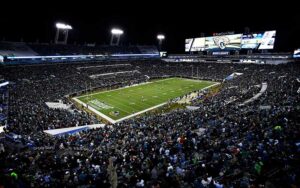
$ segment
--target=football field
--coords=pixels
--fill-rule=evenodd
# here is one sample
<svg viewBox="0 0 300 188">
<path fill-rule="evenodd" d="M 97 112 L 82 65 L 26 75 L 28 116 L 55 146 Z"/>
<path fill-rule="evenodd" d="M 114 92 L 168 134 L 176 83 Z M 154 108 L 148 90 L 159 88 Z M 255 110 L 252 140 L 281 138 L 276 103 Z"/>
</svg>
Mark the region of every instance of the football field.
<svg viewBox="0 0 300 188">
<path fill-rule="evenodd" d="M 129 118 L 164 105 L 170 100 L 184 95 L 189 93 L 195 91 L 210 87 L 219 83 L 214 82 L 206 81 L 188 79 L 182 78 L 168 78 L 149 82 L 138 85 L 121 88 L 113 90 L 105 91 L 98 92 L 73 98 L 77 102 L 83 105 L 98 115 L 111 122 L 111 123 L 115 123 Z"/>
</svg>

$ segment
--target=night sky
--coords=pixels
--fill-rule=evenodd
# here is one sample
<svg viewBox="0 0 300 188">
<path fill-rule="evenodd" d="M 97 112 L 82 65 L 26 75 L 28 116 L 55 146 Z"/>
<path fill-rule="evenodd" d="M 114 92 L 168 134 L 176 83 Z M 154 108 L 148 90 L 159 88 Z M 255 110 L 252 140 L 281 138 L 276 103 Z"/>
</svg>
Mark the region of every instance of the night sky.
<svg viewBox="0 0 300 188">
<path fill-rule="evenodd" d="M 35 42 L 38 38 L 40 42 L 48 42 L 54 39 L 55 31 L 54 25 L 56 21 L 61 21 L 72 25 L 74 29 L 69 33 L 69 43 L 75 43 L 79 44 L 96 42 L 98 44 L 108 44 L 110 37 L 110 29 L 113 27 L 121 27 L 125 32 L 121 39 L 122 45 L 137 44 L 146 45 L 157 44 L 156 34 L 163 33 L 167 37 L 162 47 L 170 53 L 184 53 L 184 38 L 199 37 L 201 32 L 208 36 L 215 32 L 220 32 L 233 31 L 236 33 L 242 33 L 245 27 L 249 27 L 251 32 L 270 30 L 277 30 L 277 35 L 274 51 L 291 51 L 296 48 L 300 48 L 300 14 L 299 7 L 292 1 L 285 1 L 278 4 L 274 4 L 275 1 L 266 3 L 250 1 L 244 1 L 220 3 L 209 1 L 184 1 L 176 4 L 176 0 L 161 4 L 161 1 L 140 1 L 133 3 L 127 4 L 125 0 L 121 2 L 115 1 L 108 1 L 104 4 L 102 0 L 94 1 L 74 1 L 67 3 L 62 3 L 62 1 L 54 1 L 34 3 L 27 1 L 21 4 L 17 2 L 1 5 L 0 18 L 0 41 L 4 38 L 8 41 L 20 41 L 21 37 L 26 42 Z"/>
</svg>

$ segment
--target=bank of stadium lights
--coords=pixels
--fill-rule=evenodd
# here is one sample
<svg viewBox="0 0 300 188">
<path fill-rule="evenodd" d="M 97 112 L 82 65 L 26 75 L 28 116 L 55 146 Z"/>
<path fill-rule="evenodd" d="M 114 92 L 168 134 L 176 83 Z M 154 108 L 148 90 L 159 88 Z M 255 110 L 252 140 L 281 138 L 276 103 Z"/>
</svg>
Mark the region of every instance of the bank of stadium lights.
<svg viewBox="0 0 300 188">
<path fill-rule="evenodd" d="M 72 26 L 62 23 L 56 23 L 56 27 L 57 29 L 70 30 L 72 29 Z"/>
<path fill-rule="evenodd" d="M 158 33 L 157 38 L 159 42 L 159 52 L 161 50 L 162 40 L 166 39 L 165 38 L 165 36 L 161 34 L 159 34 Z"/>
<path fill-rule="evenodd" d="M 111 31 L 111 35 L 112 33 L 111 38 L 110 45 L 114 45 L 118 46 L 120 41 L 120 36 L 125 32 L 122 30 L 117 28 L 113 28 Z"/>
<path fill-rule="evenodd" d="M 71 25 L 66 24 L 62 23 L 57 23 L 55 24 L 57 31 L 56 30 L 55 40 L 55 44 L 59 44 L 57 43 L 63 44 L 67 44 L 68 35 L 68 31 L 73 29 Z M 59 39 L 60 32 L 61 30 L 64 35 L 64 40 L 60 42 Z"/>
<path fill-rule="evenodd" d="M 165 38 L 165 36 L 161 34 L 159 34 L 158 36 L 157 34 L 157 39 L 160 40 L 166 39 Z"/>
<path fill-rule="evenodd" d="M 111 30 L 111 33 L 114 35 L 122 35 L 124 33 L 123 30 L 119 29 L 115 29 L 115 28 Z"/>
</svg>

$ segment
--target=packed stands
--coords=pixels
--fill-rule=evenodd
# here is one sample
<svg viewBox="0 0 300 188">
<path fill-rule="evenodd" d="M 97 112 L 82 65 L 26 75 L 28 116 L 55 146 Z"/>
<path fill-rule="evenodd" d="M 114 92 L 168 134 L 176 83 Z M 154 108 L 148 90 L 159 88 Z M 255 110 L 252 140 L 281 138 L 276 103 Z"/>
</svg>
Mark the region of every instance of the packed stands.
<svg viewBox="0 0 300 188">
<path fill-rule="evenodd" d="M 167 62 L 159 60 L 148 61 L 106 62 L 98 62 L 28 66 L 11 66 L 1 67 L 0 72 L 4 79 L 14 83 L 9 86 L 9 114 L 8 125 L 5 129 L 6 137 L 0 145 L 1 172 L 0 181 L 4 186 L 30 186 L 57 187 L 61 186 L 104 187 L 171 187 L 293 187 L 300 186 L 299 127 L 300 96 L 298 91 L 300 87 L 299 75 L 300 64 L 294 63 L 271 65 L 248 64 Z M 102 128 L 87 130 L 78 134 L 53 137 L 43 133 L 43 130 L 94 124 L 101 122 L 96 116 L 75 106 L 68 100 L 68 96 L 89 89 L 120 87 L 144 82 L 148 79 L 175 76 L 206 80 L 220 81 L 221 85 L 214 90 L 201 92 L 191 105 L 199 107 L 195 110 L 179 109 L 164 113 L 149 114 L 124 121 L 114 125 L 109 124 Z M 59 100 L 72 106 L 70 110 L 51 109 L 44 103 Z M 137 74 L 110 74 L 92 79 L 89 75 L 138 70 Z M 260 92 L 264 84 L 268 84 L 264 92 L 252 102 L 244 103 Z M 237 77 L 226 79 L 233 73 L 243 73 Z"/>
</svg>

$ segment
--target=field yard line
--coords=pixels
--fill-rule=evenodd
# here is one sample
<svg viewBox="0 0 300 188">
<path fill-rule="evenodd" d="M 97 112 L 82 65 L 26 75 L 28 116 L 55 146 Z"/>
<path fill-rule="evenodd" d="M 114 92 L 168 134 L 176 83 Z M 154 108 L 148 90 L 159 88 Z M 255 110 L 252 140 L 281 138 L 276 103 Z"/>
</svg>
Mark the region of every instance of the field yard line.
<svg viewBox="0 0 300 188">
<path fill-rule="evenodd" d="M 113 101 L 119 105 L 119 106 L 123 106 L 123 107 L 127 108 L 130 106 L 125 105 L 120 101 L 122 103 L 116 102 L 114 101 L 118 101 L 120 100 L 116 100 L 115 97 L 110 97 L 105 99 L 105 100 L 109 101 Z M 133 113 L 132 112 L 128 112 L 128 111 L 121 108 L 117 107 L 114 105 L 109 104 L 111 105 L 109 106 L 113 106 L 111 107 L 116 108 L 120 110 L 121 111 L 125 112 L 129 114 Z M 130 107 L 131 109 L 135 111 L 137 109 Z M 97 97 L 96 99 L 98 100 Z"/>
<path fill-rule="evenodd" d="M 112 107 L 115 109 L 119 109 L 120 112 L 122 112 L 126 113 L 131 114 L 131 112 L 127 112 L 127 111 L 118 107 Z M 94 106 L 96 105 L 88 104 L 90 106 L 96 110 L 99 111 L 101 111 L 101 109 L 98 109 Z M 85 104 L 87 104 L 86 102 Z"/>
<path fill-rule="evenodd" d="M 124 105 L 121 101 L 116 99 L 117 98 L 111 97 L 109 99 L 107 98 L 106 100 L 110 101 L 112 100 L 120 106 L 122 106 L 128 108 L 128 107 L 135 111 L 136 111 L 136 109 L 130 106 Z M 116 121 L 116 120 L 111 119 L 113 118 L 108 119 L 106 118 L 107 116 L 108 118 L 108 116 L 98 111 L 94 108 L 89 105 L 88 108 L 89 109 L 94 112 L 96 111 L 100 113 L 95 113 L 97 114 L 104 118 L 113 123 L 111 120 Z M 111 105 L 115 108 L 119 109 L 119 110 L 127 113 L 133 115 L 133 114 L 131 114 L 133 112 L 129 112 L 125 110 L 115 106 L 116 105 Z M 74 100 L 76 99 L 77 102 L 80 101 L 80 104 L 84 104 L 86 107 L 86 103 L 83 102 L 78 99 L 79 98 L 73 98 Z M 137 114 L 144 111 L 145 110 L 146 110 L 148 109 L 144 109 L 144 110 L 136 112 L 137 113 L 133 113 L 136 114 Z M 150 108 L 150 111 L 153 106 L 151 104 L 147 103 L 147 104 L 152 107 L 148 108 L 149 110 Z M 120 118 L 122 119 L 128 117 L 128 116 L 124 116 L 126 117 Z M 141 107 L 143 106 L 135 105 Z M 129 114 L 130 118 L 131 116 Z M 158 106 L 157 104 L 156 106 Z M 105 116 L 106 116 L 105 118 L 104 116 Z"/>
<path fill-rule="evenodd" d="M 112 105 L 113 108 L 118 109 L 120 109 L 118 110 L 126 113 L 131 114 L 133 112 L 129 112 L 121 108 L 117 107 L 114 105 Z M 101 110 L 100 108 L 99 112 Z M 104 108 L 104 110 L 105 110 L 105 109 Z"/>
<path fill-rule="evenodd" d="M 144 110 L 138 112 L 122 118 L 115 121 L 115 122 L 119 122 L 124 120 L 127 119 L 128 119 L 135 116 L 146 112 L 162 106 L 168 103 L 166 102 L 164 103 L 162 103 L 155 106 L 153 106 Z"/>
<path fill-rule="evenodd" d="M 157 94 L 159 97 L 155 98 L 151 98 L 151 100 L 144 101 L 142 102 L 146 104 L 150 106 L 153 105 L 147 102 L 151 101 L 155 101 L 162 102 L 160 99 L 161 97 L 159 96 L 162 96 L 162 94 L 159 90 L 158 93 L 154 93 Z M 173 92 L 174 93 L 173 89 L 172 88 L 168 90 L 164 90 L 165 93 L 168 93 Z M 133 93 L 130 95 L 137 97 L 135 98 L 139 98 L 136 96 L 138 96 L 142 95 L 137 93 Z M 121 102 L 123 102 L 117 99 L 119 98 L 115 97 L 112 97 L 106 100 L 109 100 L 113 98 L 116 101 Z M 204 82 L 212 84 L 212 83 L 216 83 L 217 82 L 202 81 Z M 188 81 L 192 81 L 194 80 L 188 79 L 183 79 Z M 136 106 L 141 107 L 143 107 L 137 104 L 135 104 Z M 170 99 L 165 99 L 167 100 L 169 100 L 175 97 L 171 97 Z M 117 104 L 122 104 L 120 105 L 124 106 L 123 104 L 119 103 Z M 200 79 L 199 81 L 195 81 L 197 82 L 201 82 Z M 136 110 L 133 108 L 132 108 L 132 109 Z M 206 88 L 201 88 L 204 89 Z M 159 81 L 161 81 L 160 79 Z M 153 83 L 155 83 L 154 81 Z M 178 92 L 174 92 L 176 93 Z M 150 95 L 149 97 L 151 97 Z M 145 95 L 146 97 L 146 94 Z"/>
<path fill-rule="evenodd" d="M 128 119 L 135 116 L 151 110 L 162 106 L 168 103 L 166 102 L 160 104 L 149 108 L 136 113 L 130 115 L 122 118 L 115 121 L 115 123 L 122 121 L 126 119 Z M 217 83 L 214 84 L 203 88 L 200 90 L 202 90 L 212 87 L 216 85 L 217 85 L 221 84 L 217 82 Z"/>
<path fill-rule="evenodd" d="M 163 93 L 159 91 L 159 93 L 155 93 L 157 92 L 153 93 L 158 95 L 157 99 L 156 97 L 155 99 L 152 94 L 152 96 L 148 96 L 151 97 L 151 100 L 148 101 L 156 101 L 161 102 L 160 97 L 161 99 L 162 94 Z M 140 94 L 136 93 L 138 94 L 131 94 L 132 96 L 140 96 Z M 150 104 L 145 101 L 143 101 L 144 103 L 152 106 L 152 104 Z M 167 91 L 167 93 L 173 89 L 169 89 L 171 90 L 165 90 L 166 93 Z M 146 94 L 143 96 L 147 96 L 148 97 Z M 165 99 L 168 100 L 170 99 Z M 135 97 L 137 98 L 139 97 Z"/>
<path fill-rule="evenodd" d="M 136 103 L 131 106 L 136 106 L 141 108 L 145 108 L 144 107 L 138 104 L 141 102 L 137 103 L 134 101 L 132 102 Z M 147 103 L 144 101 L 142 101 L 143 103 L 151 106 L 151 104 Z M 132 101 L 127 99 L 127 101 L 131 102 Z M 119 100 L 114 99 L 117 101 L 119 101 Z M 135 95 L 133 94 L 132 94 L 133 96 Z M 138 98 L 137 96 L 136 98 Z M 120 102 L 121 102 L 122 101 L 120 101 Z"/>
<path fill-rule="evenodd" d="M 136 96 L 138 96 L 143 95 L 144 91 L 143 93 L 132 93 L 129 95 L 134 96 L 137 98 L 140 98 Z M 148 101 L 158 101 L 155 103 L 160 102 L 162 101 L 158 98 L 160 97 L 156 98 L 150 98 L 152 99 Z M 144 103 L 150 106 L 154 105 L 145 101 L 143 101 Z M 161 95 L 161 93 L 160 91 L 158 95 L 162 96 Z M 147 96 L 147 94 L 144 94 L 144 96 Z M 151 83 L 156 83 L 154 82 L 148 82 Z M 171 90 L 166 90 L 168 92 Z M 141 107 L 143 106 L 135 105 Z M 151 96 L 150 96 L 148 97 L 153 97 Z M 117 101 L 119 101 L 118 99 Z"/>
<path fill-rule="evenodd" d="M 183 80 L 187 80 L 193 82 L 198 82 L 211 83 L 211 84 L 214 83 L 219 83 L 217 82 L 205 80 L 189 79 L 187 78 L 182 78 Z"/>
<path fill-rule="evenodd" d="M 159 80 L 155 81 L 153 81 L 153 83 L 158 82 L 169 80 L 178 78 L 176 77 L 171 77 L 173 78 L 169 78 L 163 79 L 163 78 Z M 179 77 L 179 79 L 180 79 L 180 78 Z"/>
<path fill-rule="evenodd" d="M 116 99 L 118 97 L 114 98 L 116 97 L 110 97 L 109 99 L 107 98 L 104 100 L 110 100 L 111 102 L 111 100 L 115 101 L 119 101 L 120 102 L 114 102 L 121 105 L 119 106 L 122 106 L 128 108 L 129 106 L 123 104 L 122 101 L 120 101 Z M 121 110 L 127 113 L 131 114 L 133 112 L 128 112 L 125 110 Z M 136 109 L 132 107 L 129 107 L 135 111 Z M 112 105 L 110 105 L 114 107 L 116 106 Z"/>
<path fill-rule="evenodd" d="M 202 88 L 201 90 L 207 89 L 214 86 L 221 84 L 220 82 L 214 82 L 216 83 L 209 86 Z"/>
<path fill-rule="evenodd" d="M 124 105 L 122 102 L 123 101 L 118 100 L 118 97 L 112 97 L 111 95 L 111 97 L 104 99 L 109 101 L 114 100 L 115 102 L 115 103 L 119 104 L 121 106 L 128 108 L 128 107 L 135 111 L 136 109 L 131 106 Z M 155 101 L 161 102 L 160 99 L 153 98 L 150 100 Z M 122 109 L 118 108 L 119 109 L 122 111 L 127 113 L 130 114 L 133 112 L 129 112 L 125 110 L 121 110 Z M 144 103 L 150 106 L 154 105 L 150 103 L 144 101 Z M 130 95 L 135 96 L 140 96 L 140 94 L 133 94 L 133 93 Z M 142 106 L 135 104 L 137 106 L 142 107 Z M 116 108 L 114 105 L 110 105 Z M 82 97 L 78 97 L 76 98 L 80 98 Z M 101 93 L 96 93 L 99 94 Z M 111 89 L 110 91 L 112 91 Z M 135 97 L 137 98 L 139 97 Z"/>
<path fill-rule="evenodd" d="M 116 121 L 102 113 L 98 111 L 89 105 L 88 104 L 88 109 L 95 113 L 96 114 L 102 117 L 112 123 L 116 123 Z M 73 100 L 74 100 L 80 104 L 84 105 L 85 107 L 86 105 L 86 104 L 78 99 L 77 98 L 73 98 Z"/>
<path fill-rule="evenodd" d="M 145 82 L 130 86 L 126 86 L 119 88 L 105 91 L 101 91 L 96 93 L 88 94 L 79 96 L 78 98 L 82 98 L 87 96 L 91 96 L 95 95 L 109 92 L 119 90 L 128 88 L 135 87 L 139 86 L 153 83 L 158 82 L 164 81 L 167 80 L 174 79 L 177 77 L 175 77 L 171 78 L 163 79 L 151 82 Z"/>
<path fill-rule="evenodd" d="M 142 83 L 138 83 L 140 84 L 130 86 L 126 86 L 119 88 L 105 91 L 101 91 L 96 93 L 88 94 L 79 96 L 78 98 L 82 98 L 82 97 L 95 95 L 109 92 L 114 91 L 115 91 L 128 88 L 135 87 L 148 84 L 155 83 L 153 82 L 144 82 Z"/>
<path fill-rule="evenodd" d="M 136 96 L 140 96 L 142 94 L 143 95 L 144 93 L 132 93 L 132 94 L 130 94 L 131 96 L 135 96 L 136 98 L 140 98 Z M 153 104 L 150 103 L 147 103 L 147 102 L 143 101 L 143 103 L 147 104 L 152 106 Z M 149 97 L 152 97 L 152 99 L 150 100 L 149 101 L 151 101 L 152 100 L 155 101 L 155 100 L 160 100 L 160 99 L 157 99 L 155 98 L 155 100 L 153 100 L 153 97 L 152 96 L 149 96 Z M 148 97 L 146 94 L 144 96 L 147 96 Z M 161 101 L 158 101 L 161 102 Z M 130 100 L 129 101 L 130 101 Z M 147 101 L 148 101 L 148 100 Z M 140 106 L 141 107 L 141 106 Z"/>
<path fill-rule="evenodd" d="M 123 105 L 122 101 L 121 101 L 115 98 L 118 98 L 116 97 L 112 97 L 111 98 L 115 100 L 113 101 L 118 101 L 115 103 L 122 104 L 120 105 L 127 107 L 125 108 L 129 107 L 126 105 Z M 145 101 L 142 102 L 150 106 L 153 106 L 153 104 L 145 102 Z M 140 94 L 130 94 L 133 96 L 140 96 Z M 143 106 L 136 104 L 132 106 L 137 106 L 143 108 Z M 129 108 L 133 109 L 135 112 L 136 109 L 132 107 Z M 159 100 L 161 99 L 157 99 L 155 100 Z M 131 100 L 126 99 L 129 101 Z M 153 100 L 152 98 L 150 101 Z M 140 97 L 135 97 L 138 98 Z"/>
<path fill-rule="evenodd" d="M 136 96 L 140 96 L 140 94 L 131 94 L 131 96 L 135 96 L 135 98 L 140 98 Z M 121 101 L 115 98 L 118 98 L 116 97 L 110 97 L 112 98 L 116 101 L 123 102 Z M 153 104 L 145 102 L 145 101 L 142 102 L 148 105 L 152 106 Z M 144 107 L 137 104 L 135 104 L 135 106 L 142 107 L 142 108 Z M 126 100 L 130 102 L 132 101 L 128 99 L 127 99 Z"/>
</svg>

